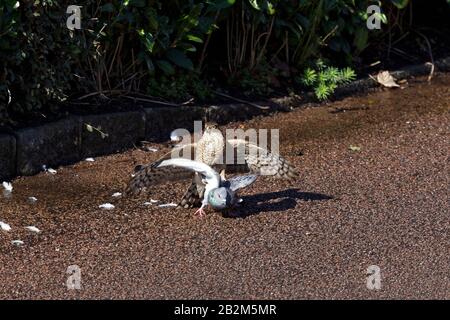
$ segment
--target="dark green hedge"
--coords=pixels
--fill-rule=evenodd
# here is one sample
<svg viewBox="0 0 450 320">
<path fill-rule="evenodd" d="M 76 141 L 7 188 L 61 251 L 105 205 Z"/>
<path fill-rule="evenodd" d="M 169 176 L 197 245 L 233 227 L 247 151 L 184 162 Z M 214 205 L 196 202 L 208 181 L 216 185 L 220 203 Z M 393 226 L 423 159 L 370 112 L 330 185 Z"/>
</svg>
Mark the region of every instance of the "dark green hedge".
<svg viewBox="0 0 450 320">
<path fill-rule="evenodd" d="M 195 91 L 198 96 L 206 93 L 201 84 L 211 76 L 253 87 L 253 81 L 261 74 L 267 79 L 271 73 L 291 73 L 300 70 L 311 61 L 331 51 L 337 53 L 336 58 L 348 64 L 367 46 L 369 32 L 365 25 L 366 9 L 369 3 L 377 3 L 381 1 L 327 0 L 206 0 L 170 0 L 82 1 L 82 29 L 70 31 L 66 26 L 67 7 L 75 1 L 47 0 L 23 1 L 0 0 L 0 123 L 14 115 L 38 111 L 74 97 L 96 92 L 106 96 L 119 92 L 136 92 L 175 96 L 181 92 Z M 408 1 L 387 1 L 403 8 Z"/>
</svg>

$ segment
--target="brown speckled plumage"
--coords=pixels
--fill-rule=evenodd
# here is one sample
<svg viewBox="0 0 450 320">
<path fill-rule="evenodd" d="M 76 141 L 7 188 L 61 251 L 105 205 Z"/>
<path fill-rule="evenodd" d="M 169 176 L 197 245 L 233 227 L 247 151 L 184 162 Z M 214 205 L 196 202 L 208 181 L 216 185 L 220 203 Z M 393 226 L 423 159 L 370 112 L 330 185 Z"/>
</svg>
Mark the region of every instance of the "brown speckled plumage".
<svg viewBox="0 0 450 320">
<path fill-rule="evenodd" d="M 204 186 L 200 176 L 182 168 L 176 167 L 156 167 L 164 160 L 173 157 L 184 157 L 205 163 L 211 166 L 218 171 L 222 171 L 222 174 L 229 173 L 249 173 L 260 175 L 275 176 L 273 177 L 292 180 L 298 177 L 296 170 L 289 162 L 282 157 L 258 146 L 241 139 L 231 139 L 226 141 L 222 134 L 214 123 L 207 123 L 205 127 L 205 131 L 200 140 L 196 143 L 184 145 L 176 148 L 152 164 L 142 167 L 131 180 L 126 190 L 126 194 L 138 193 L 151 187 L 163 183 L 191 179 L 191 183 L 178 205 L 187 208 L 193 207 L 199 204 L 204 192 Z M 232 163 L 228 163 L 224 164 L 229 158 L 233 159 Z M 226 152 L 232 152 L 232 157 L 227 156 Z M 237 153 L 239 152 L 245 151 L 242 155 Z"/>
</svg>

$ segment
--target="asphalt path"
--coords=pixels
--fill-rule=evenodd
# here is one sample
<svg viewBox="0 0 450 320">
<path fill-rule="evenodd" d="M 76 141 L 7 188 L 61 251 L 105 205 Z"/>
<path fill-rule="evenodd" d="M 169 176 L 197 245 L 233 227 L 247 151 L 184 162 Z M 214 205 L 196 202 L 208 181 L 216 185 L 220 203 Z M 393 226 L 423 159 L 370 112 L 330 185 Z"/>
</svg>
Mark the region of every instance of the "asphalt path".
<svg viewBox="0 0 450 320">
<path fill-rule="evenodd" d="M 240 123 L 231 123 L 228 128 L 276 128 L 280 130 L 280 152 L 296 166 L 299 172 L 299 180 L 291 182 L 263 177 L 245 192 L 243 206 L 227 216 L 209 211 L 205 218 L 194 218 L 192 209 L 163 208 L 158 205 L 177 201 L 187 184 L 165 185 L 154 189 L 148 194 L 136 198 L 111 197 L 116 192 L 121 192 L 136 165 L 153 161 L 169 150 L 167 146 L 155 144 L 156 152 L 145 152 L 138 149 L 58 168 L 55 175 L 44 172 L 32 177 L 21 177 L 14 180 L 12 198 L 0 197 L 0 220 L 12 226 L 10 231 L 0 231 L 0 299 L 115 299 L 126 298 L 149 299 L 319 299 L 323 298 L 338 299 L 450 299 L 450 215 L 449 208 L 450 162 L 450 76 L 439 76 L 429 84 L 423 79 L 414 80 L 404 89 L 386 90 Z M 80 290 L 67 288 L 68 269 L 80 274 Z M 379 271 L 379 290 L 367 284 L 369 267 Z M 111 210 L 99 209 L 103 203 L 111 203 L 116 207 Z M 42 232 L 35 233 L 23 227 L 37 226 Z M 11 244 L 14 239 L 23 241 L 22 245 Z M 38 199 L 33 204 L 28 198 L 33 196 Z M 151 199 L 160 201 L 149 205 Z"/>
</svg>

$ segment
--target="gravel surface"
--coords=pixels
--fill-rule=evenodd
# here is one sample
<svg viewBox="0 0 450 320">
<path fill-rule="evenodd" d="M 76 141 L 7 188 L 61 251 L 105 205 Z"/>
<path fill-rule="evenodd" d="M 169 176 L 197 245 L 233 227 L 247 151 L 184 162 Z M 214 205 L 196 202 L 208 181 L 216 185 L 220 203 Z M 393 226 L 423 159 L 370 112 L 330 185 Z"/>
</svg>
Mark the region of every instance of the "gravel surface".
<svg viewBox="0 0 450 320">
<path fill-rule="evenodd" d="M 421 78 L 398 90 L 385 90 L 365 96 L 353 97 L 323 105 L 227 126 L 249 128 L 280 128 L 280 152 L 298 168 L 301 177 L 295 183 L 262 177 L 246 192 L 244 206 L 227 217 L 212 211 L 202 220 L 191 216 L 195 210 L 164 208 L 143 203 L 156 199 L 163 203 L 175 202 L 181 195 L 186 184 L 161 186 L 150 194 L 135 198 L 111 197 L 114 193 L 122 191 L 135 165 L 153 161 L 169 149 L 163 145 L 154 145 L 158 152 L 135 150 L 59 168 L 56 174 L 43 173 L 14 180 L 12 197 L 0 197 L 0 220 L 12 226 L 10 231 L 0 231 L 0 299 L 52 299 L 122 298 L 169 299 L 240 299 L 397 298 L 450 299 L 450 217 L 449 213 L 450 79 L 448 75 L 435 78 L 430 86 Z M 72 265 L 81 267 L 81 290 L 70 290 L 66 288 L 67 268 Z M 366 287 L 367 267 L 377 265 L 381 270 L 381 290 L 370 290 Z M 100 204 L 114 204 L 111 210 L 99 209 Z M 36 226 L 41 232 L 30 232 L 25 226 Z M 12 240 L 23 240 L 23 245 L 13 245 Z M 352 151 L 349 146 L 360 147 L 359 151 Z"/>
</svg>

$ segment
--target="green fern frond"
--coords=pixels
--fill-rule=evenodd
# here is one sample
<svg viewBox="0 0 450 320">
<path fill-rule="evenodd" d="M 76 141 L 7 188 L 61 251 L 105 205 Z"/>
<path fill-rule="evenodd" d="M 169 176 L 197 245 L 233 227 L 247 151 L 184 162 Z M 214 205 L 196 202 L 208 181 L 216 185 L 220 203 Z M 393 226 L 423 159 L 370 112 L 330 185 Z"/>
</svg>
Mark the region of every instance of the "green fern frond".
<svg viewBox="0 0 450 320">
<path fill-rule="evenodd" d="M 324 100 L 328 98 L 331 93 L 329 88 L 325 83 L 321 83 L 314 89 L 316 97 L 320 100 Z"/>
<path fill-rule="evenodd" d="M 340 81 L 338 82 L 343 83 L 348 83 L 356 79 L 356 74 L 354 70 L 348 67 L 341 70 L 339 75 Z"/>
<path fill-rule="evenodd" d="M 335 83 L 337 83 L 339 79 L 340 73 L 337 67 L 328 67 L 323 71 L 324 75 L 324 80 L 327 81 Z"/>
<path fill-rule="evenodd" d="M 301 80 L 302 83 L 306 86 L 313 86 L 317 79 L 317 74 L 315 70 L 310 68 L 306 68 L 304 72 L 303 77 Z"/>
<path fill-rule="evenodd" d="M 307 87 L 313 88 L 316 96 L 319 100 L 324 100 L 328 98 L 336 89 L 339 84 L 343 84 L 348 83 L 352 81 L 357 77 L 353 69 L 349 68 L 340 69 L 335 67 L 327 67 L 321 60 L 317 60 L 315 69 L 309 68 L 305 69 L 303 76 L 300 80 L 301 83 Z"/>
</svg>

